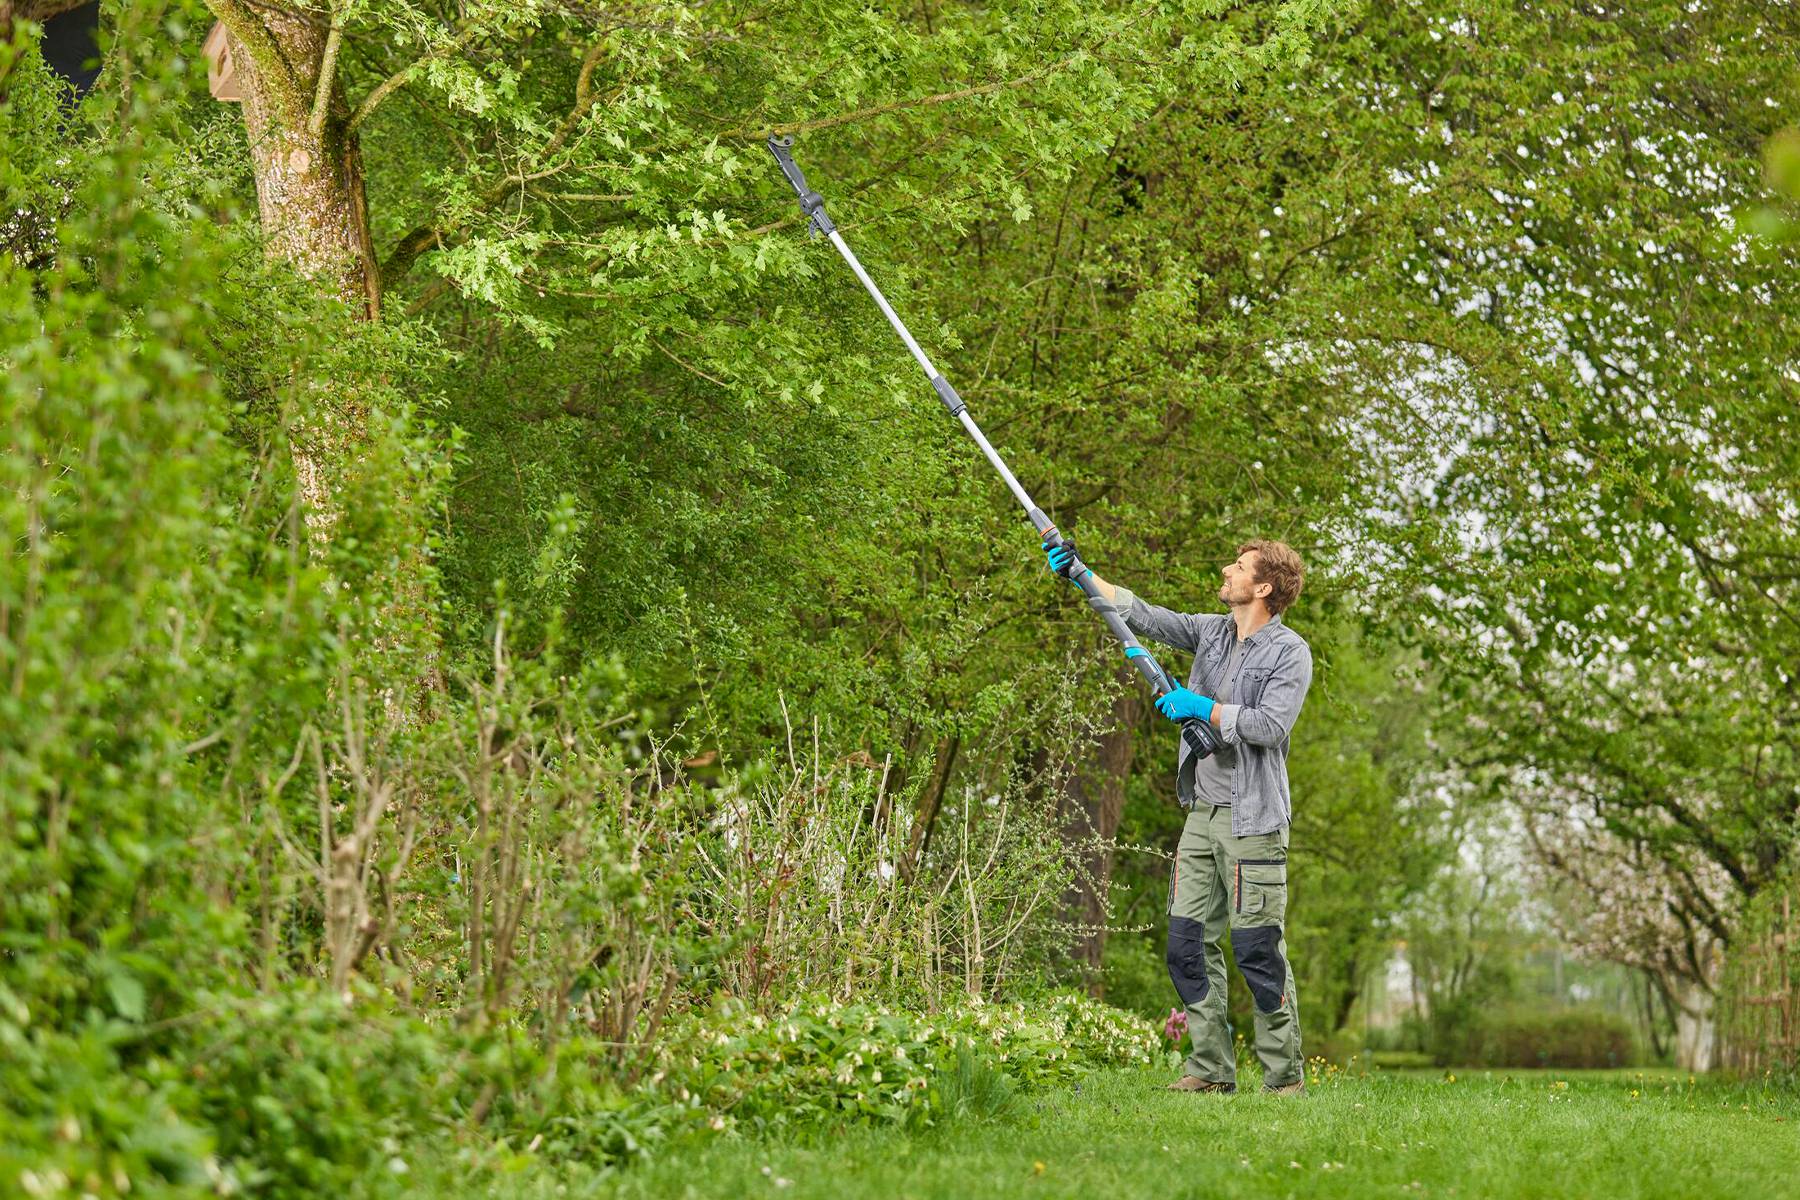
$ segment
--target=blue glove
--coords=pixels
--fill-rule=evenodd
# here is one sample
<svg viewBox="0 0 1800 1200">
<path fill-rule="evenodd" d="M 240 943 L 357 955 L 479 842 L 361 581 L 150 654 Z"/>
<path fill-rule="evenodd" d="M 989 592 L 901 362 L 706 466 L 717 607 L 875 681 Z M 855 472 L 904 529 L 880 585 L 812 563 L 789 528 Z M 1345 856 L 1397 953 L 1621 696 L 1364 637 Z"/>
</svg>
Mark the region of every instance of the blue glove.
<svg viewBox="0 0 1800 1200">
<path fill-rule="evenodd" d="M 1048 562 L 1052 572 L 1068 580 L 1075 586 L 1079 586 L 1075 578 L 1070 577 L 1069 572 L 1072 562 L 1078 557 L 1073 539 L 1065 539 L 1061 545 L 1053 548 L 1046 543 L 1040 543 L 1041 547 L 1046 550 Z M 1082 576 L 1092 572 L 1084 567 Z"/>
<path fill-rule="evenodd" d="M 1183 686 L 1178 687 L 1156 700 L 1156 707 L 1164 716 L 1177 721 L 1192 717 L 1209 722 L 1215 703 L 1213 699 L 1196 693 Z"/>
</svg>

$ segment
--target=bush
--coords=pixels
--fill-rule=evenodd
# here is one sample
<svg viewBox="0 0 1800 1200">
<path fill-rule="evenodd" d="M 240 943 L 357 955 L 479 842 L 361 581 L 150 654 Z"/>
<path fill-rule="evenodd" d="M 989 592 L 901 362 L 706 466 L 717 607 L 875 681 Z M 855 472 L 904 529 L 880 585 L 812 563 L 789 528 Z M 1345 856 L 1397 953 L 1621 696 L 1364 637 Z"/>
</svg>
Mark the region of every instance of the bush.
<svg viewBox="0 0 1800 1200">
<path fill-rule="evenodd" d="M 212 1153 L 211 1139 L 193 1112 L 192 1096 L 169 1061 L 151 1054 L 137 1057 L 130 1072 L 120 1069 L 121 1052 L 128 1040 L 122 1027 L 98 1022 L 77 1030 L 59 1030 L 37 1019 L 0 984 L 0 1194 L 32 1196 L 129 1195 L 163 1200 L 214 1195 L 222 1174 Z"/>
<path fill-rule="evenodd" d="M 1571 1008 L 1551 1011 L 1506 1011 L 1480 1017 L 1472 1025 L 1466 1042 L 1450 1060 L 1460 1065 L 1531 1068 L 1612 1068 L 1632 1066 L 1638 1061 L 1633 1031 L 1627 1020 L 1613 1013 L 1598 1009 Z"/>
<path fill-rule="evenodd" d="M 458 1086 L 455 1042 L 421 1020 L 353 1006 L 310 988 L 283 995 L 224 1004 L 217 1021 L 218 1038 L 200 1040 L 190 1066 L 202 1116 L 215 1135 L 220 1156 L 243 1190 L 253 1195 L 276 1197 L 342 1194 L 363 1181 L 405 1176 L 419 1139 L 449 1124 L 467 1104 L 467 1088 Z"/>
<path fill-rule="evenodd" d="M 1014 1086 L 1028 1090 L 1069 1079 L 1102 1065 L 1150 1065 L 1157 1051 L 1157 1035 L 1149 1023 L 1076 993 L 1059 993 L 1031 1002 L 1000 1005 L 972 1004 L 935 1015 L 825 1001 L 809 1002 L 771 1020 L 728 1001 L 670 1031 L 656 1083 L 685 1101 L 690 1095 L 712 1114 L 713 1128 L 790 1128 L 864 1120 L 926 1124 L 972 1105 L 991 1116 L 1004 1111 L 1011 1090 L 995 1082 L 989 1072 L 1000 1072 Z"/>
<path fill-rule="evenodd" d="M 406 1192 L 415 1168 L 426 1160 L 454 1158 L 460 1145 L 480 1158 L 530 1153 L 606 1167 L 627 1163 L 680 1133 L 700 1131 L 706 1115 L 691 1091 L 678 1087 L 626 1089 L 620 1081 L 614 1045 L 575 1039 L 549 1050 L 521 1023 L 455 1026 L 391 1010 L 370 1000 L 348 1005 L 324 991 L 304 988 L 284 995 L 231 1002 L 224 1007 L 217 1040 L 197 1046 L 187 1070 L 201 1120 L 217 1140 L 220 1174 L 248 1195 L 276 1197 Z"/>
<path fill-rule="evenodd" d="M 1367 1052 L 1361 1029 L 1346 1029 L 1324 1035 L 1315 1042 L 1307 1044 L 1313 1053 L 1328 1062 L 1343 1066 Z"/>
</svg>

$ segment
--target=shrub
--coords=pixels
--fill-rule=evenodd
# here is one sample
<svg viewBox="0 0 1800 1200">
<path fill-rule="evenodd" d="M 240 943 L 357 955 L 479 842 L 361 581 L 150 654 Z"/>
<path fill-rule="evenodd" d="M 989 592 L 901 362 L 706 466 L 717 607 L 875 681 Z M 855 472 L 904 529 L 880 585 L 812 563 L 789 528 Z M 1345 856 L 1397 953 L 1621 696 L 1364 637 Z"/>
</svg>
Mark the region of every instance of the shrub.
<svg viewBox="0 0 1800 1200">
<path fill-rule="evenodd" d="M 1637 1060 L 1633 1030 L 1625 1019 L 1613 1013 L 1598 1009 L 1571 1008 L 1547 1011 L 1506 1011 L 1481 1017 L 1473 1024 L 1467 1043 L 1453 1060 L 1464 1065 L 1531 1068 L 1595 1068 L 1632 1066 Z"/>
<path fill-rule="evenodd" d="M 1101 1065 L 1149 1065 L 1157 1051 L 1156 1031 L 1147 1022 L 1078 994 L 1059 993 L 1031 1002 L 996 1005 L 974 1003 L 935 1015 L 821 1000 L 805 1003 L 772 1020 L 730 1001 L 671 1030 L 655 1082 L 683 1100 L 693 1095 L 711 1113 L 714 1128 L 787 1128 L 865 1120 L 928 1124 L 946 1113 L 975 1103 L 991 1114 L 1003 1109 L 1000 1087 L 987 1074 L 998 1071 L 1019 1088 L 1030 1089 L 1073 1078 Z"/>
<path fill-rule="evenodd" d="M 878 997 L 932 1006 L 960 990 L 994 996 L 1032 977 L 1056 935 L 1043 916 L 1051 911 L 1068 880 L 1067 850 L 1053 811 L 1033 799 L 1024 779 L 1013 779 L 983 803 L 968 796 L 938 814 L 928 848 L 913 844 L 920 826 L 916 790 L 895 796 L 886 789 L 889 772 L 817 752 L 764 761 L 729 776 L 706 800 L 717 812 L 702 842 L 705 879 L 700 920 L 720 946 L 717 985 L 760 1006 L 815 992 L 843 999 Z"/>
<path fill-rule="evenodd" d="M 1315 1043 L 1309 1043 L 1309 1048 L 1315 1049 L 1317 1056 L 1329 1062 L 1343 1066 L 1363 1054 L 1367 1049 L 1360 1029 L 1346 1029 L 1325 1035 Z"/>
<path fill-rule="evenodd" d="M 163 1198 L 212 1196 L 222 1175 L 212 1152 L 211 1139 L 192 1111 L 192 1097 L 173 1065 L 159 1056 L 139 1056 L 128 1073 L 118 1066 L 125 1030 L 98 1022 L 76 1030 L 59 1030 L 37 1019 L 0 984 L 0 1194 L 30 1196 L 124 1195 Z"/>
<path fill-rule="evenodd" d="M 275 1197 L 339 1194 L 368 1177 L 402 1176 L 411 1169 L 406 1157 L 420 1137 L 446 1125 L 468 1100 L 457 1085 L 453 1040 L 416 1018 L 350 1006 L 320 991 L 308 990 L 221 1005 L 216 1020 L 217 1038 L 201 1038 L 189 1066 L 203 1117 L 216 1136 L 219 1153 L 243 1189 L 255 1195 Z"/>
<path fill-rule="evenodd" d="M 680 1086 L 627 1089 L 620 1082 L 614 1044 L 573 1039 L 549 1048 L 523 1023 L 450 1025 L 395 1011 L 368 999 L 350 1004 L 318 988 L 227 1003 L 220 1008 L 217 1039 L 201 1039 L 186 1068 L 200 1118 L 216 1139 L 221 1177 L 248 1194 L 273 1198 L 355 1193 L 363 1196 L 406 1191 L 417 1164 L 457 1154 L 449 1135 L 478 1158 L 524 1151 L 608 1168 L 632 1160 L 677 1135 L 703 1129 L 705 1116 L 694 1093 Z"/>
</svg>

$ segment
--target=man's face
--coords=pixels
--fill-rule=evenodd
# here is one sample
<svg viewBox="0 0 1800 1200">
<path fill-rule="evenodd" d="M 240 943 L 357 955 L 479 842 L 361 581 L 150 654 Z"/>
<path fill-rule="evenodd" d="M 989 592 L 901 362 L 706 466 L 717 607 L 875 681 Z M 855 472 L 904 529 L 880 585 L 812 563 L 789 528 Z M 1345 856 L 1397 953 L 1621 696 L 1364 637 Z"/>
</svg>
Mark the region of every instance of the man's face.
<svg viewBox="0 0 1800 1200">
<path fill-rule="evenodd" d="M 1223 580 L 1219 595 L 1221 601 L 1233 607 L 1249 605 L 1257 598 L 1259 586 L 1256 581 L 1260 555 L 1257 551 L 1252 550 L 1243 552 L 1235 561 L 1225 565 L 1222 572 Z"/>
</svg>

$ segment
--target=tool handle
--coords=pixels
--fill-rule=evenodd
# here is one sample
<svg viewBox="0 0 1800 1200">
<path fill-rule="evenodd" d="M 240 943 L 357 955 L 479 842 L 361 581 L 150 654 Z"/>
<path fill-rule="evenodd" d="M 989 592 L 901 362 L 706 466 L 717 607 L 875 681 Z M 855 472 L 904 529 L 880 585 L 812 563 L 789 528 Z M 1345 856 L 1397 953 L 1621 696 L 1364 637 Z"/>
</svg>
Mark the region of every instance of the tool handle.
<svg viewBox="0 0 1800 1200">
<path fill-rule="evenodd" d="M 1114 636 L 1121 644 L 1128 659 L 1144 678 L 1157 699 L 1176 689 L 1178 683 L 1137 640 L 1122 618 L 1100 594 L 1089 569 L 1076 552 L 1068 563 L 1068 577 L 1078 585 L 1088 597 L 1090 606 L 1100 614 Z M 1203 758 L 1215 753 L 1222 745 L 1222 739 L 1209 723 L 1195 718 L 1186 718 L 1180 722 L 1180 735 L 1193 754 Z M 1039 530 L 1044 542 L 1053 548 L 1062 546 L 1067 540 L 1054 525 L 1046 522 Z M 1034 518 L 1041 510 L 1033 509 Z"/>
<path fill-rule="evenodd" d="M 1204 758 L 1216 752 L 1222 744 L 1221 740 L 1210 724 L 1197 718 L 1187 718 L 1180 722 L 1180 734 L 1194 755 Z"/>
<path fill-rule="evenodd" d="M 1077 555 L 1069 571 L 1087 596 L 1091 607 L 1102 617 L 1115 639 L 1121 643 L 1127 658 L 1144 679 L 1157 700 L 1176 689 L 1178 683 L 1136 639 L 1120 614 L 1100 594 L 1091 573 L 1081 564 Z M 1194 755 L 1204 758 L 1216 752 L 1223 744 L 1219 735 L 1208 722 L 1193 717 L 1180 721 L 1180 734 Z"/>
</svg>

